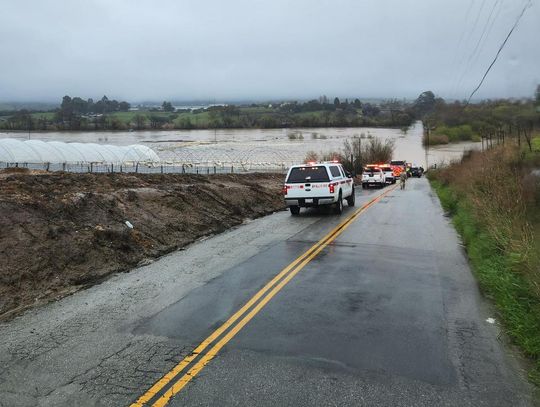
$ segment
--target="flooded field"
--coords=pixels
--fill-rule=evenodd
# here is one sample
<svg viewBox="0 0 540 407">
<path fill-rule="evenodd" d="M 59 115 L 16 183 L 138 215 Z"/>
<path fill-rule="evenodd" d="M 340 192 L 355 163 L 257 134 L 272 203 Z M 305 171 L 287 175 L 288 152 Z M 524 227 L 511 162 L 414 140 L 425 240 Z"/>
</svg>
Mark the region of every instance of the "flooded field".
<svg viewBox="0 0 540 407">
<path fill-rule="evenodd" d="M 418 122 L 405 133 L 398 129 L 378 128 L 320 128 L 298 129 L 242 129 L 153 131 L 127 132 L 60 132 L 38 133 L 0 133 L 0 138 L 7 137 L 21 139 L 33 138 L 46 141 L 83 142 L 118 145 L 141 144 L 149 146 L 156 151 L 162 161 L 174 163 L 206 164 L 217 165 L 243 164 L 248 170 L 273 166 L 285 166 L 302 161 L 309 150 L 321 153 L 341 150 L 344 140 L 356 136 L 366 141 L 371 137 L 394 140 L 395 144 L 394 158 L 406 160 L 423 166 L 446 163 L 461 157 L 464 151 L 479 148 L 481 143 L 468 142 L 431 147 L 428 152 L 422 145 L 422 123 Z"/>
</svg>

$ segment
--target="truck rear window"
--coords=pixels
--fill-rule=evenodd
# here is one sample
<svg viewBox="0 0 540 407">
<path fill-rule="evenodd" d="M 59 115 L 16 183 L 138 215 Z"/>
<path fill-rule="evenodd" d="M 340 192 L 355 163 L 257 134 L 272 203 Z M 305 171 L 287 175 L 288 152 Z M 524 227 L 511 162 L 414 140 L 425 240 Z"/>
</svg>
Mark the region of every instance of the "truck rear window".
<svg viewBox="0 0 540 407">
<path fill-rule="evenodd" d="M 323 182 L 328 182 L 329 180 L 328 174 L 326 168 L 323 166 L 311 166 L 307 167 L 296 167 L 292 169 L 286 182 L 289 183 L 300 183 Z"/>
<path fill-rule="evenodd" d="M 330 171 L 333 177 L 340 177 L 341 175 L 339 168 L 336 166 L 331 166 L 330 169 Z"/>
</svg>

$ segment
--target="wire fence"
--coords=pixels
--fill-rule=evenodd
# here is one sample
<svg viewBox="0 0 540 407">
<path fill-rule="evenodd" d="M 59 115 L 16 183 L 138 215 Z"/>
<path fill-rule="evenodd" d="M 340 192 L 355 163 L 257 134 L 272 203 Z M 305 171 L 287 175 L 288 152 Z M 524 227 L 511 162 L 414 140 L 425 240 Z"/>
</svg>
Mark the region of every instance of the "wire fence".
<svg viewBox="0 0 540 407">
<path fill-rule="evenodd" d="M 240 173 L 261 172 L 285 173 L 289 167 L 284 164 L 254 165 L 247 166 L 239 164 L 235 165 L 216 165 L 184 163 L 167 163 L 161 164 L 140 162 L 117 164 L 91 163 L 63 163 L 59 164 L 51 163 L 12 163 L 0 162 L 0 170 L 11 168 L 25 168 L 31 170 L 51 172 L 61 171 L 75 173 L 130 173 L 153 174 L 199 174 L 203 175 Z"/>
</svg>

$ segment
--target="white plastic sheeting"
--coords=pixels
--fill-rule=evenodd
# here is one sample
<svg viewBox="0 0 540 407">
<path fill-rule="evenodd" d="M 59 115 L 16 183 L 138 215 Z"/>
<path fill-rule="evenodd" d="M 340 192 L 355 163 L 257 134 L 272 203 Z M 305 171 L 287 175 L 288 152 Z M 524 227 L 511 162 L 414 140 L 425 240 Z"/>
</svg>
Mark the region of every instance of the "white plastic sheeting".
<svg viewBox="0 0 540 407">
<path fill-rule="evenodd" d="M 67 143 L 55 141 L 46 142 L 39 140 L 21 140 L 6 138 L 0 140 L 0 162 L 11 163 L 50 163 L 60 164 L 95 163 L 118 164 L 130 162 L 136 162 L 155 163 L 160 161 L 158 155 L 149 147 L 142 145 L 116 146 L 112 145 L 104 145 L 92 143 Z"/>
</svg>

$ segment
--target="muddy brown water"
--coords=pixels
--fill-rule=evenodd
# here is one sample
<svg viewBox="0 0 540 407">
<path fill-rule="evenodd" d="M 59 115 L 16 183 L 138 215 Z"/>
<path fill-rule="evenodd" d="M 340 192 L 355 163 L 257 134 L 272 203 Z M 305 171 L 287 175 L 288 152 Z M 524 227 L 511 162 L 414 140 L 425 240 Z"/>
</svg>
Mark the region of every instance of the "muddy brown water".
<svg viewBox="0 0 540 407">
<path fill-rule="evenodd" d="M 344 140 L 356 136 L 367 142 L 369 137 L 394 140 L 395 144 L 394 158 L 405 160 L 426 167 L 435 164 L 441 165 L 460 158 L 464 151 L 480 148 L 481 143 L 470 142 L 456 143 L 430 147 L 428 152 L 422 145 L 422 122 L 416 122 L 406 133 L 399 129 L 383 128 L 316 128 L 284 129 L 235 129 L 207 130 L 136 131 L 104 132 L 57 132 L 37 133 L 5 132 L 0 134 L 0 138 L 10 137 L 20 139 L 34 138 L 46 141 L 83 142 L 118 145 L 141 144 L 146 145 L 154 149 L 163 161 L 197 163 L 250 163 L 261 168 L 277 164 L 286 165 L 302 161 L 308 151 L 320 153 L 339 151 L 342 147 Z"/>
</svg>

